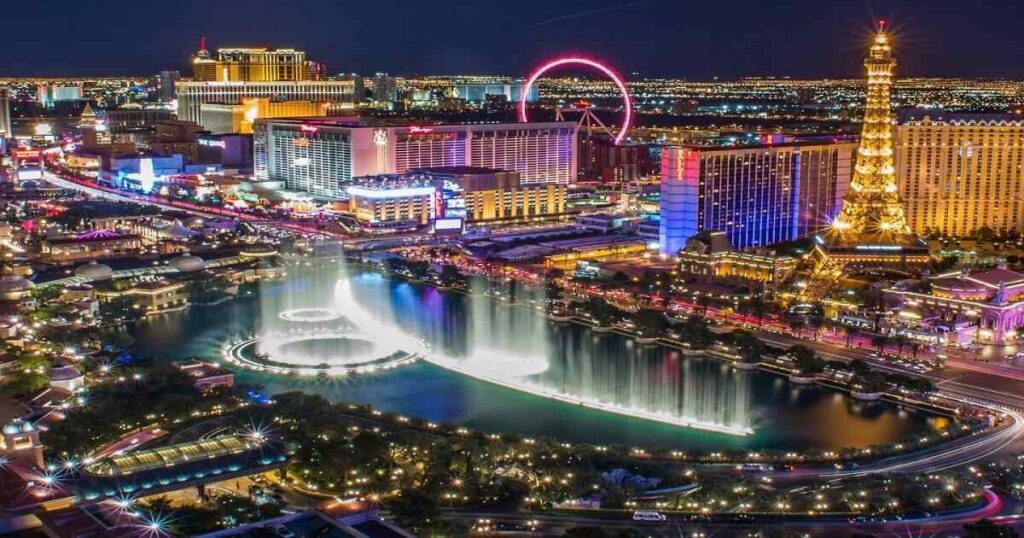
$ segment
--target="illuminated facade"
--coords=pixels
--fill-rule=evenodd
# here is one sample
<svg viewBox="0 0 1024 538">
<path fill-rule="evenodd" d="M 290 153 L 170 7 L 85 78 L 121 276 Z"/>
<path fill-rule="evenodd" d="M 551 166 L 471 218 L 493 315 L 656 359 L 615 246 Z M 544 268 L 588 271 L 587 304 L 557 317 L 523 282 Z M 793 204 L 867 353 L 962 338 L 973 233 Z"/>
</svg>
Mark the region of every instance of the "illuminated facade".
<svg viewBox="0 0 1024 538">
<path fill-rule="evenodd" d="M 576 125 L 570 122 L 466 125 L 431 125 L 427 126 L 397 125 L 351 117 L 322 117 L 318 118 L 257 120 L 254 129 L 255 175 L 258 180 L 284 181 L 288 189 L 302 191 L 325 197 L 339 197 L 353 178 L 383 174 L 399 174 L 423 168 L 470 166 L 519 172 L 522 184 L 568 184 L 576 175 Z"/>
<path fill-rule="evenodd" d="M 178 105 L 177 112 L 179 119 L 202 124 L 202 105 L 208 103 L 238 105 L 251 98 L 266 98 L 273 102 L 284 101 L 308 101 L 318 103 L 333 103 L 343 107 L 354 107 L 355 82 L 351 80 L 336 80 L 334 81 L 289 81 L 267 82 L 179 82 L 176 86 Z"/>
<path fill-rule="evenodd" d="M 436 220 L 445 220 L 460 227 L 463 222 L 473 223 L 501 221 L 508 222 L 525 222 L 555 218 L 564 215 L 566 186 L 562 184 L 544 184 L 522 185 L 518 172 L 484 168 L 459 166 L 418 169 L 405 174 L 391 174 L 358 178 L 357 184 L 345 189 L 349 199 L 349 209 L 359 222 L 370 227 L 381 227 L 409 225 L 425 225 Z"/>
<path fill-rule="evenodd" d="M 74 83 L 70 84 L 60 83 L 48 83 L 37 86 L 37 100 L 43 107 L 53 107 L 55 103 L 63 101 L 75 101 L 83 99 L 83 87 L 82 83 Z"/>
<path fill-rule="evenodd" d="M 418 226 L 428 224 L 435 218 L 435 207 L 436 189 L 432 183 L 405 183 L 400 181 L 394 183 L 385 181 L 348 187 L 349 209 L 361 223 L 372 225 L 398 225 L 409 224 Z"/>
<path fill-rule="evenodd" d="M 1013 343 L 1019 339 L 1019 332 L 1024 326 L 1024 274 L 1006 269 L 1005 264 L 995 268 L 971 272 L 966 269 L 960 271 L 937 275 L 928 281 L 929 286 L 924 289 L 897 288 L 886 290 L 886 295 L 899 303 L 901 319 L 917 328 L 929 330 L 941 342 L 952 345 L 969 343 L 976 341 L 983 343 L 1006 344 Z"/>
<path fill-rule="evenodd" d="M 308 80 L 306 52 L 292 49 L 242 48 L 219 48 L 215 59 L 206 49 L 204 41 L 199 51 L 192 57 L 193 80 L 206 82 L 217 81 L 267 82 Z"/>
<path fill-rule="evenodd" d="M 7 138 L 12 137 L 13 133 L 11 125 L 11 115 L 9 97 L 9 90 L 6 88 L 0 88 L 0 140 Z M 0 150 L 2 150 L 4 146 L 2 141 L 0 141 Z"/>
<path fill-rule="evenodd" d="M 669 147 L 662 150 L 660 220 L 660 249 L 663 254 L 675 255 L 693 235 L 706 230 L 724 231 L 734 246 L 742 249 L 792 240 L 815 232 L 827 226 L 829 216 L 835 213 L 849 183 L 854 143 L 820 144 L 816 142 L 752 147 Z"/>
<path fill-rule="evenodd" d="M 1014 114 L 949 114 L 939 111 L 921 110 L 906 116 L 896 129 L 896 167 L 901 195 L 907 207 L 907 217 L 912 228 L 926 234 L 933 233 L 962 237 L 971 235 L 983 226 L 999 232 L 1024 230 L 1024 118 Z"/>
<path fill-rule="evenodd" d="M 775 289 L 788 279 L 796 270 L 798 262 L 794 257 L 774 255 L 774 252 L 741 252 L 733 250 L 727 235 L 723 232 L 702 232 L 689 240 L 684 248 L 678 252 L 679 273 L 682 278 L 694 277 L 704 280 L 711 280 L 716 282 L 731 281 L 762 284 L 771 289 Z"/>
<path fill-rule="evenodd" d="M 271 101 L 267 98 L 246 98 L 239 104 L 206 103 L 201 105 L 201 123 L 205 129 L 215 133 L 228 133 L 251 134 L 256 119 L 268 118 L 326 116 L 336 112 L 342 112 L 342 108 L 335 104 L 327 102 L 295 101 Z"/>
</svg>

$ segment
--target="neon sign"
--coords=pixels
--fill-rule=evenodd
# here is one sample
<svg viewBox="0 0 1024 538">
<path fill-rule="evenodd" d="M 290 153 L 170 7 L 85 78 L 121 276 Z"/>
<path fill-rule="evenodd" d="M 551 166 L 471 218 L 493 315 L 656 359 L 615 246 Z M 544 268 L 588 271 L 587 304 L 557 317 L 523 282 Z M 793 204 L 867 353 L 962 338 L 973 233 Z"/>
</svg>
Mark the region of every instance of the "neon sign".
<svg viewBox="0 0 1024 538">
<path fill-rule="evenodd" d="M 300 127 L 300 131 L 303 132 L 310 133 L 314 133 L 318 132 L 319 128 L 315 126 L 307 125 L 301 125 Z"/>
<path fill-rule="evenodd" d="M 409 134 L 424 134 L 433 132 L 435 128 L 429 127 L 413 126 L 409 128 Z"/>
<path fill-rule="evenodd" d="M 226 141 L 222 140 L 198 139 L 198 143 L 202 146 L 215 148 L 226 149 Z"/>
</svg>

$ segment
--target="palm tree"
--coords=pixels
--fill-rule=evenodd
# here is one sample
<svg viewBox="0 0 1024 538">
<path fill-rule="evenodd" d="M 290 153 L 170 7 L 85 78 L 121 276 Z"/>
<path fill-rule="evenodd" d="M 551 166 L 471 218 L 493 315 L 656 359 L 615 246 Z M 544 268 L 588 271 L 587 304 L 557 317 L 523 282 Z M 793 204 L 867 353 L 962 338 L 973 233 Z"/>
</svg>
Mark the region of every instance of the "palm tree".
<svg viewBox="0 0 1024 538">
<path fill-rule="evenodd" d="M 850 349 L 852 340 L 859 333 L 859 329 L 855 327 L 851 326 L 844 326 L 843 330 L 846 336 L 846 347 Z"/>
<path fill-rule="evenodd" d="M 877 335 L 872 338 L 872 343 L 878 350 L 879 354 L 884 354 L 884 350 L 885 346 L 889 343 L 889 338 L 884 335 Z"/>
<path fill-rule="evenodd" d="M 807 320 L 807 325 L 812 329 L 813 333 L 813 338 L 816 339 L 818 338 L 820 330 L 825 324 L 825 320 L 823 317 L 815 315 L 816 316 L 810 316 Z"/>
<path fill-rule="evenodd" d="M 794 318 L 789 321 L 789 325 L 791 329 L 795 331 L 798 338 L 802 336 L 803 329 L 806 325 L 806 321 L 802 318 Z"/>
</svg>

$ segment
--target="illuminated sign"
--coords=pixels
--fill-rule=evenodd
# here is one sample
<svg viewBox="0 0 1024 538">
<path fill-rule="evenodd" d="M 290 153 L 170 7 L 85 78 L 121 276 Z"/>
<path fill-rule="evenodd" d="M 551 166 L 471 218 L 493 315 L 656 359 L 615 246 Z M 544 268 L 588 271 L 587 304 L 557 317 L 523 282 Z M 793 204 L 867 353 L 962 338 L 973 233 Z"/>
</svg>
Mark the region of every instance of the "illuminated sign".
<svg viewBox="0 0 1024 538">
<path fill-rule="evenodd" d="M 319 128 L 315 126 L 307 125 L 301 125 L 300 127 L 300 131 L 303 132 L 310 133 L 314 133 L 318 132 Z"/>
<path fill-rule="evenodd" d="M 409 128 L 409 134 L 424 134 L 433 132 L 435 128 L 429 127 L 425 127 L 413 126 Z"/>
<path fill-rule="evenodd" d="M 226 149 L 226 141 L 222 140 L 198 139 L 198 143 L 202 146 L 215 148 Z"/>
<path fill-rule="evenodd" d="M 413 187 L 378 190 L 361 187 L 349 187 L 346 192 L 351 196 L 355 196 L 374 199 L 400 198 L 424 196 L 432 196 L 435 192 L 435 187 Z"/>
<path fill-rule="evenodd" d="M 460 218 L 445 218 L 435 220 L 435 231 L 444 231 L 461 230 L 463 226 L 463 220 Z"/>
<path fill-rule="evenodd" d="M 854 250 L 877 251 L 898 251 L 902 250 L 902 246 L 892 245 L 856 245 Z"/>
<path fill-rule="evenodd" d="M 378 129 L 373 132 L 372 140 L 374 144 L 378 147 L 386 146 L 388 139 L 387 131 L 384 129 Z"/>
</svg>

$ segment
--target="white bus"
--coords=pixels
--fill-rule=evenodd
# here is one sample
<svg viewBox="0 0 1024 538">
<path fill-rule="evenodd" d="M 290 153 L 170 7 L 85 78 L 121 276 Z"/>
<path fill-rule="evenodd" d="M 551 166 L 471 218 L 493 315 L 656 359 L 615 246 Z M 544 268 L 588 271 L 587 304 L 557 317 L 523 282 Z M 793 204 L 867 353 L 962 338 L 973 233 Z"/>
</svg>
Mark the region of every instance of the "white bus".
<svg viewBox="0 0 1024 538">
<path fill-rule="evenodd" d="M 663 522 L 667 520 L 667 517 L 659 512 L 655 511 L 645 511 L 640 510 L 634 511 L 633 518 L 634 521 Z"/>
</svg>

